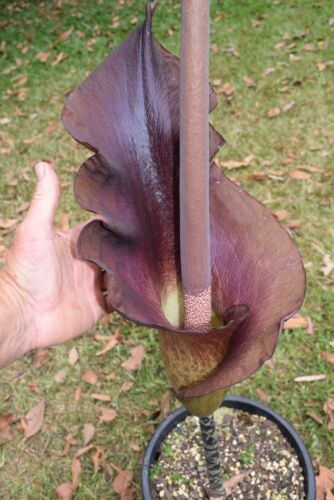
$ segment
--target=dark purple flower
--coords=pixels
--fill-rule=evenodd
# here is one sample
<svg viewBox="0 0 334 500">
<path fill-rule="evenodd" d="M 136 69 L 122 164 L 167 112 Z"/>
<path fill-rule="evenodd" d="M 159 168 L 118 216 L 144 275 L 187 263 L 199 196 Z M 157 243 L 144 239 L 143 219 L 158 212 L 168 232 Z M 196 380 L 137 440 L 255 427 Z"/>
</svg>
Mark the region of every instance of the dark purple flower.
<svg viewBox="0 0 334 500">
<path fill-rule="evenodd" d="M 305 275 L 299 251 L 288 234 L 277 222 L 268 209 L 231 181 L 212 163 L 210 167 L 210 212 L 213 326 L 207 333 L 183 330 L 179 243 L 179 59 L 160 45 L 151 35 L 152 9 L 149 5 L 145 22 L 131 33 L 80 86 L 67 97 L 62 116 L 64 125 L 73 138 L 93 151 L 94 155 L 81 166 L 75 181 L 76 199 L 83 208 L 101 215 L 103 219 L 91 222 L 82 231 L 79 241 L 80 255 L 105 269 L 108 276 L 108 305 L 126 317 L 138 323 L 159 328 L 162 357 L 177 396 L 197 414 L 208 414 L 218 404 L 223 390 L 255 372 L 273 353 L 284 320 L 295 313 L 302 304 L 305 287 Z M 224 141 L 220 134 L 210 127 L 210 153 L 212 158 Z M 211 91 L 211 110 L 216 106 L 216 96 Z"/>
</svg>

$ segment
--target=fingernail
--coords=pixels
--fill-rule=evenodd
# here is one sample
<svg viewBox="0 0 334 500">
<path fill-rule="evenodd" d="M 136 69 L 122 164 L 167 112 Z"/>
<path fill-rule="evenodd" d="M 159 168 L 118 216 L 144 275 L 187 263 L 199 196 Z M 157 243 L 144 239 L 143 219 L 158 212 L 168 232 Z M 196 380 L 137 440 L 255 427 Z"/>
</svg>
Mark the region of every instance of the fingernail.
<svg viewBox="0 0 334 500">
<path fill-rule="evenodd" d="M 40 180 L 44 177 L 45 173 L 45 164 L 43 163 L 37 163 L 35 167 L 35 171 L 38 179 Z"/>
</svg>

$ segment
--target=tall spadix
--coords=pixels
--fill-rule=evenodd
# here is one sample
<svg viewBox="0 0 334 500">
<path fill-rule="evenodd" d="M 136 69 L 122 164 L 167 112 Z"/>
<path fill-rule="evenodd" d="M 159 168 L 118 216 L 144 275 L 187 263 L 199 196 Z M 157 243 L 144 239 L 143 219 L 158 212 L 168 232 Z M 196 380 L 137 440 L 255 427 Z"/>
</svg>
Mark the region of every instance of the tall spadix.
<svg viewBox="0 0 334 500">
<path fill-rule="evenodd" d="M 210 0 L 182 0 L 181 40 L 180 110 L 180 233 L 181 269 L 184 298 L 184 314 L 185 328 L 205 330 L 211 326 L 211 274 L 210 251 L 209 196 L 209 87 L 208 83 L 209 71 L 209 52 Z"/>
</svg>

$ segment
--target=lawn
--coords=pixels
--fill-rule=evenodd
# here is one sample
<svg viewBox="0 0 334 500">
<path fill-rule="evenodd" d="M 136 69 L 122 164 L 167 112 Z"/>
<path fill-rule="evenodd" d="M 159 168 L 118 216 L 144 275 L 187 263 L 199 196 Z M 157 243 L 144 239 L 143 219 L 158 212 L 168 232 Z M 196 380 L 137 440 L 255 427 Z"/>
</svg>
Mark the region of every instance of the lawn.
<svg viewBox="0 0 334 500">
<path fill-rule="evenodd" d="M 304 438 L 316 466 L 334 467 L 333 435 L 324 406 L 327 400 L 334 397 L 333 376 L 334 368 L 323 353 L 334 353 L 333 303 L 334 299 L 334 271 L 328 273 L 334 254 L 333 198 L 334 178 L 333 148 L 334 142 L 334 51 L 333 46 L 334 12 L 331 0 L 212 0 L 211 80 L 221 98 L 211 120 L 229 142 L 218 154 L 218 161 L 228 175 L 269 207 L 289 230 L 300 247 L 307 272 L 308 288 L 298 328 L 284 330 L 274 358 L 250 379 L 232 388 L 230 392 L 264 400 L 292 423 Z M 16 421 L 11 427 L 11 440 L 0 439 L 0 498 L 21 499 L 54 498 L 57 485 L 71 480 L 71 464 L 74 456 L 84 445 L 88 423 L 94 425 L 95 433 L 90 443 L 94 446 L 80 457 L 82 470 L 76 498 L 118 498 L 111 485 L 118 470 L 134 470 L 134 490 L 139 499 L 138 473 L 143 450 L 157 422 L 158 407 L 169 386 L 159 355 L 156 332 L 139 327 L 114 313 L 80 340 L 40 353 L 32 352 L 0 373 L 0 415 L 13 413 Z M 35 184 L 33 166 L 40 158 L 52 162 L 61 178 L 63 193 L 56 224 L 63 229 L 90 217 L 74 201 L 72 186 L 75 173 L 89 152 L 71 140 L 62 127 L 60 115 L 65 96 L 143 19 L 145 2 L 126 0 L 26 0 L 9 2 L 0 0 L 0 176 L 0 261 L 2 266 L 17 223 L 23 218 Z M 170 50 L 178 52 L 180 4 L 174 0 L 159 1 L 154 26 L 155 36 Z M 45 400 L 45 416 L 41 431 L 25 441 L 21 418 L 40 400 Z M 137 372 L 126 371 L 121 365 L 130 355 L 131 348 L 144 345 L 145 358 Z M 117 329 L 122 339 L 112 350 L 97 356 Z M 101 408 L 115 409 L 117 416 L 111 423 L 101 421 Z M 325 375 L 321 381 L 295 382 L 296 376 Z M 69 433 L 76 442 L 62 454 Z M 106 395 L 110 401 L 95 399 L 94 394 Z M 77 352 L 77 362 L 73 363 L 73 347 Z M 5 227 L 7 218 L 13 221 L 11 227 Z M 171 398 L 171 409 L 177 404 Z M 93 458 L 98 466 L 95 472 Z"/>
</svg>

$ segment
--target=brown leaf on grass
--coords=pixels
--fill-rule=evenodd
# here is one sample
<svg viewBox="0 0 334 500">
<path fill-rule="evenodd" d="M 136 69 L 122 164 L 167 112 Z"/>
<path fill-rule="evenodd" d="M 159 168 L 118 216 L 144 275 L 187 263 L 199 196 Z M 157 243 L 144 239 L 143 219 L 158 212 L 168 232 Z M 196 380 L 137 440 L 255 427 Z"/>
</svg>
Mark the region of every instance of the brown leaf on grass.
<svg viewBox="0 0 334 500">
<path fill-rule="evenodd" d="M 302 223 L 301 221 L 297 220 L 290 220 L 285 223 L 285 227 L 289 229 L 295 229 L 301 227 Z"/>
<path fill-rule="evenodd" d="M 323 72 L 325 69 L 326 71 L 327 65 L 325 62 L 322 62 L 317 64 L 317 69 L 318 67 L 319 72 Z"/>
<path fill-rule="evenodd" d="M 10 429 L 10 425 L 14 422 L 14 414 L 12 413 L 8 413 L 3 415 L 0 417 L 0 443 L 1 445 L 1 441 L 10 441 L 13 437 Z"/>
<path fill-rule="evenodd" d="M 61 483 L 63 484 L 59 485 L 55 491 L 56 494 L 58 499 L 63 500 L 72 500 L 74 491 L 73 493 L 72 485 L 69 483 Z"/>
<path fill-rule="evenodd" d="M 48 59 L 51 53 L 52 52 L 40 52 L 36 55 L 36 59 L 43 63 L 47 62 Z"/>
<path fill-rule="evenodd" d="M 98 446 L 95 451 L 92 455 L 92 459 L 94 471 L 94 475 L 96 475 L 99 470 L 101 466 L 101 460 L 103 463 L 104 459 L 104 452 L 103 447 L 99 446 Z"/>
<path fill-rule="evenodd" d="M 237 169 L 242 167 L 246 167 L 250 165 L 254 159 L 254 156 L 252 155 L 248 155 L 248 156 L 243 159 L 245 160 L 238 161 L 232 160 L 224 162 L 220 162 L 220 165 L 228 169 L 229 170 Z"/>
<path fill-rule="evenodd" d="M 22 420 L 24 431 L 25 438 L 27 439 L 39 432 L 43 424 L 45 408 L 45 403 L 42 399 L 38 404 L 33 407 Z"/>
<path fill-rule="evenodd" d="M 53 378 L 56 383 L 60 384 L 64 382 L 67 376 L 67 371 L 66 369 L 62 369 L 56 373 Z"/>
<path fill-rule="evenodd" d="M 245 84 L 248 88 L 251 88 L 256 86 L 256 82 L 251 78 L 246 75 L 246 76 L 243 77 L 243 80 Z"/>
<path fill-rule="evenodd" d="M 216 89 L 216 93 L 219 94 L 223 94 L 229 97 L 233 95 L 234 89 L 233 85 L 229 83 L 225 83 L 224 85 Z"/>
<path fill-rule="evenodd" d="M 101 412 L 100 418 L 100 422 L 106 422 L 104 423 L 112 422 L 117 416 L 117 412 L 113 409 L 100 407 L 99 409 Z"/>
<path fill-rule="evenodd" d="M 125 370 L 130 371 L 134 371 L 139 369 L 141 365 L 144 358 L 145 353 L 144 348 L 142 345 L 140 345 L 130 350 L 131 356 L 129 359 L 122 363 L 122 365 L 121 365 Z"/>
<path fill-rule="evenodd" d="M 326 376 L 323 374 L 316 374 L 318 375 L 313 375 L 301 376 L 294 378 L 294 381 L 297 382 L 308 382 L 321 381 L 326 379 Z"/>
<path fill-rule="evenodd" d="M 288 330 L 299 328 L 304 328 L 305 330 L 308 326 L 308 322 L 307 318 L 297 314 L 286 321 L 284 322 L 283 329 Z"/>
<path fill-rule="evenodd" d="M 95 445 L 91 444 L 89 445 L 79 449 L 76 453 L 74 458 L 78 459 L 79 458 L 83 455 L 85 454 L 92 449 L 95 448 Z"/>
<path fill-rule="evenodd" d="M 84 446 L 88 445 L 89 443 L 93 438 L 95 434 L 95 428 L 93 424 L 89 423 L 85 423 L 84 426 L 83 432 L 84 442 Z"/>
<path fill-rule="evenodd" d="M 81 472 L 81 465 L 79 460 L 77 459 L 79 458 L 74 457 L 72 461 L 72 468 L 71 466 L 72 472 L 72 488 L 74 492 L 78 487 L 79 485 L 80 476 Z"/>
<path fill-rule="evenodd" d="M 70 365 L 74 365 L 78 360 L 79 359 L 79 355 L 77 349 L 74 347 L 73 346 L 69 352 L 68 359 L 68 361 Z"/>
<path fill-rule="evenodd" d="M 271 109 L 267 112 L 267 117 L 272 119 L 273 118 L 274 118 L 281 114 L 281 112 L 280 108 L 276 107 Z"/>
<path fill-rule="evenodd" d="M 122 500 L 131 500 L 133 497 L 133 495 L 131 487 L 131 482 L 133 478 L 133 472 L 130 470 L 123 470 L 117 475 L 112 484 L 113 490 L 120 495 L 121 499 Z"/>
<path fill-rule="evenodd" d="M 308 43 L 304 45 L 303 48 L 305 51 L 312 52 L 316 51 L 316 50 L 312 43 Z"/>
<path fill-rule="evenodd" d="M 10 229 L 12 228 L 19 222 L 18 219 L 0 219 L 0 229 Z"/>
<path fill-rule="evenodd" d="M 68 40 L 71 35 L 73 31 L 73 27 L 72 26 L 69 30 L 62 32 L 61 31 L 58 35 L 59 40 L 65 41 Z"/>
<path fill-rule="evenodd" d="M 318 500 L 332 500 L 333 498 L 331 491 L 334 487 L 334 469 L 328 469 L 330 468 L 320 466 L 319 474 L 316 478 L 317 497 L 315 498 Z"/>
<path fill-rule="evenodd" d="M 310 411 L 306 413 L 308 414 L 307 415 L 319 424 L 322 425 L 323 422 L 322 421 L 321 417 L 314 413 L 315 412 Z"/>
<path fill-rule="evenodd" d="M 327 361 L 328 362 L 332 364 L 334 364 L 334 353 L 328 352 L 321 352 L 321 357 Z"/>
<path fill-rule="evenodd" d="M 261 401 L 265 403 L 268 402 L 269 398 L 269 397 L 265 390 L 261 389 L 262 388 L 257 388 L 256 391 L 257 395 Z"/>
<path fill-rule="evenodd" d="M 289 214 L 289 211 L 284 209 L 274 212 L 274 214 L 275 216 L 278 221 L 281 221 L 287 218 Z"/>
<path fill-rule="evenodd" d="M 291 101 L 282 106 L 282 111 L 286 113 L 287 112 L 291 110 L 295 105 L 295 102 L 293 101 Z"/>
<path fill-rule="evenodd" d="M 106 346 L 101 350 L 96 353 L 95 356 L 99 356 L 103 355 L 111 350 L 118 344 L 118 340 L 116 338 L 112 337 L 111 337 Z"/>
<path fill-rule="evenodd" d="M 71 446 L 73 446 L 76 442 L 72 434 L 68 434 L 66 438 L 66 441 L 63 449 L 61 453 L 61 456 L 67 456 L 70 450 Z"/>
<path fill-rule="evenodd" d="M 169 391 L 168 391 L 164 393 L 161 400 L 160 408 L 160 412 L 157 419 L 157 422 L 161 422 L 168 416 L 170 409 L 170 395 Z"/>
<path fill-rule="evenodd" d="M 49 357 L 48 349 L 44 349 L 40 348 L 42 349 L 37 349 L 37 350 L 32 363 L 34 367 L 39 368 L 41 368 L 40 367 L 44 361 L 46 361 Z"/>
<path fill-rule="evenodd" d="M 79 387 L 77 387 L 75 391 L 75 393 L 74 398 L 75 402 L 79 402 L 81 398 L 81 388 Z"/>
<path fill-rule="evenodd" d="M 289 176 L 294 179 L 303 180 L 309 180 L 311 177 L 310 173 L 305 172 L 300 170 L 296 170 L 289 172 Z"/>
<path fill-rule="evenodd" d="M 327 253 L 323 258 L 324 265 L 321 269 L 325 277 L 329 276 L 329 275 L 334 269 L 334 262 Z"/>
<path fill-rule="evenodd" d="M 94 399 L 101 401 L 108 402 L 110 402 L 112 400 L 111 396 L 105 394 L 101 394 L 93 393 L 92 395 L 91 393 L 91 398 Z"/>
<path fill-rule="evenodd" d="M 133 382 L 128 380 L 124 382 L 119 390 L 119 394 L 121 394 L 121 393 L 129 391 L 132 387 L 133 386 Z"/>
<path fill-rule="evenodd" d="M 253 172 L 248 175 L 248 179 L 258 181 L 264 181 L 268 176 L 269 175 L 265 172 Z"/>
<path fill-rule="evenodd" d="M 141 447 L 138 445 L 134 443 L 131 443 L 130 445 L 130 449 L 134 451 L 135 452 L 139 452 L 141 451 Z"/>
<path fill-rule="evenodd" d="M 83 381 L 91 385 L 95 385 L 98 379 L 98 377 L 93 371 L 89 370 L 85 372 L 82 377 Z"/>
<path fill-rule="evenodd" d="M 308 171 L 312 173 L 325 173 L 325 170 L 319 167 L 314 166 L 305 164 L 302 164 L 297 166 L 299 167 L 297 168 Z"/>
<path fill-rule="evenodd" d="M 224 480 L 224 484 L 227 496 L 231 495 L 234 488 L 241 482 L 250 474 L 251 470 L 248 470 L 240 474 L 238 474 L 225 481 Z"/>
<path fill-rule="evenodd" d="M 330 430 L 334 430 L 334 400 L 333 398 L 329 398 L 326 402 L 323 408 L 325 412 L 329 417 L 330 421 L 329 422 L 328 427 Z"/>
<path fill-rule="evenodd" d="M 55 60 L 50 64 L 54 65 L 52 66 L 57 65 L 63 61 L 66 57 L 66 55 L 62 52 L 60 52 L 57 56 Z"/>
</svg>

